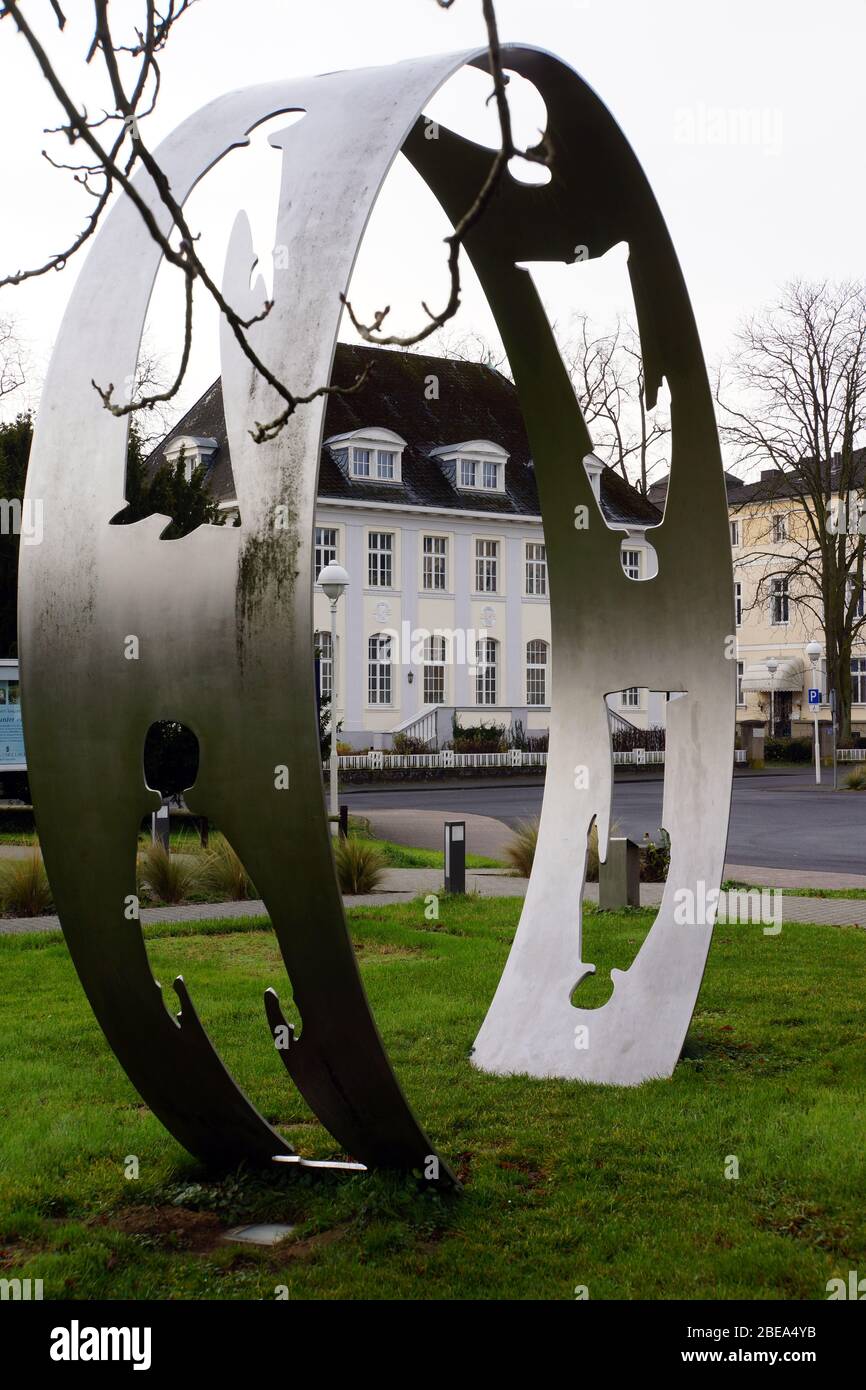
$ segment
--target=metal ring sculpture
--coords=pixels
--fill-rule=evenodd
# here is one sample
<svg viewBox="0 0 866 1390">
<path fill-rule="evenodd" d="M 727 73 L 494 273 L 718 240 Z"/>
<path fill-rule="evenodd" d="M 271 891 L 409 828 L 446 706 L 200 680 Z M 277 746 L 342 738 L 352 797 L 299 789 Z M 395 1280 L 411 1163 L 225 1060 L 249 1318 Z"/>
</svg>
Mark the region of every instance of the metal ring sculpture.
<svg viewBox="0 0 866 1390">
<path fill-rule="evenodd" d="M 187 802 L 219 825 L 239 853 L 267 905 L 303 1027 L 280 1056 L 304 1098 L 342 1146 L 364 1163 L 425 1170 L 444 1186 L 455 1182 L 403 1097 L 369 1010 L 345 924 L 325 816 L 311 661 L 312 539 L 324 408 L 321 399 L 297 412 L 275 441 L 255 446 L 248 429 L 281 406 L 222 329 L 222 391 L 242 526 L 234 529 L 203 527 L 179 541 L 160 540 L 166 518 L 111 526 L 124 501 L 127 426 L 104 411 L 90 383 L 133 376 L 160 252 L 125 198 L 109 216 L 78 279 L 52 358 L 30 461 L 27 494 L 46 503 L 44 544 L 22 549 L 20 595 L 23 707 L 31 782 L 46 866 L 72 958 L 105 1035 L 138 1091 L 177 1140 L 204 1160 L 268 1162 L 293 1151 L 239 1090 L 210 1043 L 182 980 L 175 981 L 182 1012 L 173 1018 L 151 973 L 139 925 L 124 910 L 135 890 L 135 845 L 141 817 L 157 803 L 141 772 L 144 735 L 155 719 L 181 720 L 200 740 L 200 772 Z M 536 84 L 547 105 L 554 177 L 543 187 L 506 180 L 466 246 L 494 311 L 515 374 L 533 452 L 548 551 L 555 669 L 549 761 L 536 862 L 516 939 L 473 1055 L 484 1070 L 628 1083 L 671 1072 L 681 1047 L 704 969 L 712 926 L 678 927 L 673 920 L 674 887 L 720 882 L 733 766 L 733 670 L 723 647 L 734 622 L 722 465 L 698 337 L 677 260 L 648 183 L 617 124 L 592 90 L 560 60 L 535 48 L 509 47 L 506 64 Z M 485 67 L 484 54 L 472 52 L 265 85 L 221 97 L 182 124 L 157 152 L 179 199 L 258 124 L 278 113 L 304 111 L 304 118 L 272 139 L 284 158 L 276 241 L 289 249 L 287 266 L 274 266 L 274 311 L 253 330 L 258 353 L 299 393 L 329 380 L 344 291 L 369 215 L 393 159 L 402 148 L 454 220 L 469 206 L 489 166 L 490 152 L 441 128 L 435 141 L 424 138 L 423 104 L 464 62 Z M 664 376 L 672 396 L 673 456 L 665 517 L 653 532 L 659 575 L 637 584 L 622 572 L 619 536 L 604 524 L 581 461 L 593 446 L 530 275 L 519 262 L 601 255 L 626 240 L 650 406 Z M 570 995 L 593 965 L 582 963 L 580 912 L 588 833 L 594 818 L 606 845 L 613 780 L 605 694 L 632 685 L 688 693 L 669 705 L 664 821 L 674 845 L 668 882 L 658 918 L 629 971 L 616 973 L 613 996 L 598 1010 L 575 1010 Z M 247 218 L 238 215 L 226 267 L 226 295 L 241 312 L 259 310 L 264 291 L 249 284 L 253 256 Z M 286 1024 L 276 994 L 267 991 L 267 1013 L 273 1032 Z M 144 176 L 139 185 L 165 226 L 165 216 Z M 589 1024 L 589 1047 L 573 1046 L 578 1024 Z M 576 531 L 575 509 L 586 506 L 592 524 Z M 277 789 L 274 769 L 289 767 L 289 789 Z"/>
</svg>

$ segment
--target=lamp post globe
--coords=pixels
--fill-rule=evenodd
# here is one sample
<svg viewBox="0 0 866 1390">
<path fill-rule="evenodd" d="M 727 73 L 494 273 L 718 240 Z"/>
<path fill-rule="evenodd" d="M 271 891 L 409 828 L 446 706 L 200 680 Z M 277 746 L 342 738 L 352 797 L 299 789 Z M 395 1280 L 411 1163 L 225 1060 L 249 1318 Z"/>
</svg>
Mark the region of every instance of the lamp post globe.
<svg viewBox="0 0 866 1390">
<path fill-rule="evenodd" d="M 330 563 L 322 569 L 316 582 L 321 586 L 333 607 L 350 583 L 350 577 L 347 571 L 340 565 L 336 563 Z"/>
</svg>

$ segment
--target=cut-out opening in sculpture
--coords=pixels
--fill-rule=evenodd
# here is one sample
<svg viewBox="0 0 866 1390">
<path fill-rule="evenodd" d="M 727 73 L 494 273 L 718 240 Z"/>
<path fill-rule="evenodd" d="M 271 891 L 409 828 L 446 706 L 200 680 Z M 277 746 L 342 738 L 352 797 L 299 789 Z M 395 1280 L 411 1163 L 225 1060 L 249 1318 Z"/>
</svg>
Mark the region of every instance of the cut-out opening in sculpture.
<svg viewBox="0 0 866 1390">
<path fill-rule="evenodd" d="M 443 125 L 455 134 L 488 150 L 495 151 L 501 147 L 501 134 L 496 101 L 491 98 L 492 84 L 490 74 L 480 66 L 465 65 L 452 75 L 426 104 L 423 119 Z M 513 139 L 517 149 L 532 148 L 538 144 L 548 126 L 548 114 L 546 102 L 533 81 L 504 66 Z"/>
<path fill-rule="evenodd" d="M 206 295 L 194 299 L 193 326 L 189 363 L 182 392 L 169 402 L 131 417 L 124 491 L 127 504 L 110 519 L 113 525 L 133 524 L 157 513 L 170 518 L 159 539 L 179 540 L 205 525 L 239 525 L 241 518 L 235 509 L 229 514 L 218 506 L 218 497 L 231 490 L 230 474 L 213 489 L 214 470 L 220 469 L 224 424 L 213 387 L 202 396 L 203 389 L 219 375 L 218 313 Z M 221 266 L 239 201 L 247 202 L 254 248 L 259 256 L 253 274 L 264 281 L 263 301 L 272 296 L 274 267 L 284 264 L 289 250 L 272 242 L 279 197 L 279 152 L 271 142 L 303 120 L 307 112 L 294 110 L 269 115 L 250 129 L 247 142 L 228 149 L 193 190 L 184 208 L 190 224 L 201 234 L 197 249 L 206 265 Z M 161 261 L 147 313 L 135 385 L 136 396 L 162 392 L 171 384 L 180 354 L 179 330 L 184 321 L 184 280 L 166 260 Z M 178 420 L 178 405 L 191 398 L 196 404 Z M 166 345 L 165 325 L 171 326 L 171 343 Z"/>
<path fill-rule="evenodd" d="M 612 841 L 630 839 L 637 847 L 640 860 L 638 893 L 644 896 L 643 906 L 655 907 L 666 882 L 670 861 L 670 837 L 661 822 L 663 813 L 665 717 L 668 700 L 683 692 L 655 692 L 647 688 L 635 687 L 606 696 L 613 764 L 636 769 L 634 777 L 614 779 L 606 865 L 600 863 L 597 822 L 594 817 L 588 833 L 586 882 L 599 885 L 600 904 L 607 898 L 599 879 L 613 871 L 622 907 L 597 909 L 594 903 L 582 912 L 581 955 L 589 969 L 572 990 L 571 1001 L 578 1008 L 601 1008 L 610 998 L 614 988 L 611 971 L 629 969 L 651 928 L 650 922 L 625 903 L 628 888 L 624 855 L 617 856 Z M 626 701 L 629 709 L 647 725 L 641 728 L 627 718 Z"/>
<path fill-rule="evenodd" d="M 143 752 L 143 769 L 146 784 L 167 799 L 178 798 L 194 785 L 198 773 L 200 753 L 198 740 L 193 731 L 179 721 L 169 720 L 159 720 L 150 725 L 145 737 Z"/>
</svg>

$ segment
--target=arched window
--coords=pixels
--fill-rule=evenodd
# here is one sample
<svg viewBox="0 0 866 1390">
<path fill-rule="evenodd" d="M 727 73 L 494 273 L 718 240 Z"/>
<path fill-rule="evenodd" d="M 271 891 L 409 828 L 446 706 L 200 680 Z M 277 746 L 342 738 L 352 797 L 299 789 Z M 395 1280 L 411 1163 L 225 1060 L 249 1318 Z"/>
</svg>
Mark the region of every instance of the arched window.
<svg viewBox="0 0 866 1390">
<path fill-rule="evenodd" d="M 370 637 L 368 643 L 368 701 L 370 705 L 390 705 L 392 700 L 392 691 L 391 636 L 380 633 Z"/>
<path fill-rule="evenodd" d="M 544 640 L 534 639 L 527 644 L 526 653 L 526 701 L 528 706 L 543 706 L 547 704 L 547 672 L 549 656 L 549 645 Z"/>
<path fill-rule="evenodd" d="M 498 650 L 499 644 L 495 638 L 487 637 L 476 642 L 476 704 L 481 705 L 495 705 L 497 701 Z"/>
<path fill-rule="evenodd" d="M 323 701 L 329 701 L 333 698 L 334 680 L 334 673 L 333 646 L 331 634 L 327 629 L 314 633 L 314 646 L 319 658 L 319 668 L 320 696 Z"/>
</svg>

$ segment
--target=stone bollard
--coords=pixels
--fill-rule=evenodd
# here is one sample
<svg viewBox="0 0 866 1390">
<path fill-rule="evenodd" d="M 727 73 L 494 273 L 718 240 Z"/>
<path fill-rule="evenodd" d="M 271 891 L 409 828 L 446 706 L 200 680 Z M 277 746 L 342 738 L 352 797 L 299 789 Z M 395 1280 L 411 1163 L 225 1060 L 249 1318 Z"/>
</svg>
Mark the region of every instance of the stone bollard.
<svg viewBox="0 0 866 1390">
<path fill-rule="evenodd" d="M 614 910 L 629 906 L 640 907 L 640 846 L 624 836 L 609 840 L 607 860 L 599 865 L 599 909 Z"/>
</svg>

